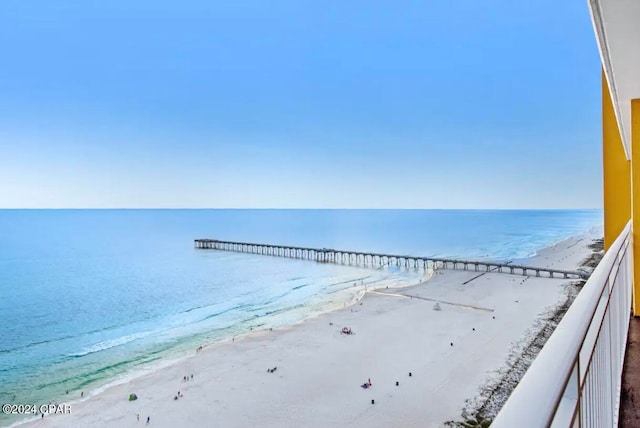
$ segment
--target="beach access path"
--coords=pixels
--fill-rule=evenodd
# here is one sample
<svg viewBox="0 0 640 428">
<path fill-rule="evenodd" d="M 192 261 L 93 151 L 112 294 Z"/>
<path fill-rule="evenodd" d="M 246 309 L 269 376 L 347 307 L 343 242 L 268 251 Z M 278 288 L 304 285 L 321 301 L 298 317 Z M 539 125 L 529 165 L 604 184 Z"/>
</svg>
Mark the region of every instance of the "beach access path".
<svg viewBox="0 0 640 428">
<path fill-rule="evenodd" d="M 404 288 L 371 290 L 356 304 L 287 327 L 250 333 L 229 341 L 208 346 L 175 364 L 110 388 L 81 402 L 72 403 L 72 414 L 53 415 L 22 425 L 42 427 L 140 427 L 150 418 L 149 426 L 162 427 L 441 427 L 446 421 L 459 419 L 466 400 L 478 395 L 482 386 L 504 366 L 510 352 L 528 335 L 541 314 L 562 300 L 567 280 L 460 271 L 441 271 L 424 283 Z M 544 250 L 528 262 L 533 265 L 574 270 L 591 252 L 587 247 L 596 237 L 595 233 L 568 239 Z M 355 334 L 341 334 L 342 327 L 350 327 Z M 138 395 L 138 401 L 127 401 L 131 391 Z M 369 378 L 372 384 L 370 388 L 361 387 Z M 184 382 L 183 376 L 192 374 L 194 378 Z M 174 401 L 178 390 L 184 396 Z"/>
</svg>

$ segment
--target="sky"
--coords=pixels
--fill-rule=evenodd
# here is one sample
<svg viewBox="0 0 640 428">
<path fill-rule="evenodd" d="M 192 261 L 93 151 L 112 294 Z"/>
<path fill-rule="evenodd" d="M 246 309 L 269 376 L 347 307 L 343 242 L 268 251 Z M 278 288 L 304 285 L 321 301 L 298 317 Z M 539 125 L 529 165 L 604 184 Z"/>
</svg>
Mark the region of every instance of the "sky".
<svg viewBox="0 0 640 428">
<path fill-rule="evenodd" d="M 600 61 L 586 2 L 487 0 L 434 1 L 292 0 L 179 1 L 150 0 L 2 0 L 0 10 L 0 208 L 526 208 L 598 208 L 602 206 L 602 178 Z"/>
</svg>

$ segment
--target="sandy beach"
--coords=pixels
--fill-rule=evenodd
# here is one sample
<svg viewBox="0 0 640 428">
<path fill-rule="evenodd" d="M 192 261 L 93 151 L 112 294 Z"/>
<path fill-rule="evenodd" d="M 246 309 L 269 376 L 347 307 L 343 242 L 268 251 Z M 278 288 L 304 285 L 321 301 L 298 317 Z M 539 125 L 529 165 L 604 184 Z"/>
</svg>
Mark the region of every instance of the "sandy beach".
<svg viewBox="0 0 640 428">
<path fill-rule="evenodd" d="M 284 328 L 247 334 L 234 340 L 207 346 L 174 364 L 105 390 L 82 401 L 71 403 L 71 414 L 51 415 L 19 426 L 24 427 L 78 427 L 93 426 L 136 427 L 145 425 L 148 416 L 150 427 L 332 427 L 356 426 L 377 427 L 441 427 L 446 421 L 458 420 L 465 401 L 478 395 L 482 386 L 503 367 L 509 354 L 527 336 L 540 316 L 562 300 L 567 280 L 460 271 L 439 271 L 426 282 L 405 288 L 370 291 L 356 304 Z M 541 251 L 527 263 L 537 266 L 574 270 L 592 251 L 586 246 L 599 236 L 595 233 L 568 239 Z M 354 334 L 341 334 L 342 327 L 350 327 Z M 138 401 L 128 401 L 129 393 L 137 393 Z M 369 379 L 372 386 L 366 389 L 361 386 Z"/>
</svg>

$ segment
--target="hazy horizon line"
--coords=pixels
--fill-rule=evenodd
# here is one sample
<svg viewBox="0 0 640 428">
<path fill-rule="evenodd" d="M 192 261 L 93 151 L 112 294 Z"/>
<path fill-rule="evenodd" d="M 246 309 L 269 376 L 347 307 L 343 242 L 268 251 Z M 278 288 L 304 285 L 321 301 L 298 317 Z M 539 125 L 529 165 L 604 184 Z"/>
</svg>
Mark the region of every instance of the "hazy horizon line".
<svg viewBox="0 0 640 428">
<path fill-rule="evenodd" d="M 332 210 L 371 211 L 375 210 L 380 211 L 386 210 L 423 211 L 429 210 L 434 211 L 440 210 L 455 211 L 473 210 L 478 211 L 567 211 L 604 210 L 600 207 L 550 208 L 551 207 L 531 208 L 450 208 L 442 207 L 438 208 L 394 207 L 367 207 L 363 208 L 355 207 L 0 207 L 0 210 L 68 210 L 128 210 L 266 210 Z"/>
</svg>

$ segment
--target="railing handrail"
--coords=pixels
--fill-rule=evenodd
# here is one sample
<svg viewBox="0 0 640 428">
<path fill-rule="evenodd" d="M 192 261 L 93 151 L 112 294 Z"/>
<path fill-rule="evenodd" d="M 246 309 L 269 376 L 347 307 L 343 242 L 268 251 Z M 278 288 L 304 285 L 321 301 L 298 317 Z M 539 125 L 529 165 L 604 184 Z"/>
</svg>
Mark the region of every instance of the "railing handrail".
<svg viewBox="0 0 640 428">
<path fill-rule="evenodd" d="M 563 397 L 590 328 L 593 322 L 603 322 L 594 318 L 602 295 L 609 283 L 610 274 L 617 267 L 629 245 L 630 239 L 631 222 L 629 222 L 606 253 L 562 319 L 493 422 L 492 427 L 496 428 L 521 426 L 534 427 L 546 427 L 550 425 Z"/>
</svg>

